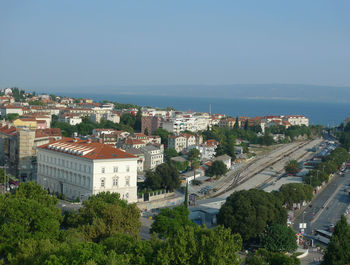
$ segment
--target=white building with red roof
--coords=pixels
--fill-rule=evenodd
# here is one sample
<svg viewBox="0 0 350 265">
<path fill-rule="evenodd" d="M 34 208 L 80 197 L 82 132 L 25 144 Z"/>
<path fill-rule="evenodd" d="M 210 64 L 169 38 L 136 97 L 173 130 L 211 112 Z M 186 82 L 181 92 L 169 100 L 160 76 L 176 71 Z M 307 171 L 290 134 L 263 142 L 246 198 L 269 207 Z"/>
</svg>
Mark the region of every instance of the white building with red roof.
<svg viewBox="0 0 350 265">
<path fill-rule="evenodd" d="M 302 125 L 309 126 L 309 119 L 303 115 L 288 115 L 283 117 L 283 120 L 288 121 L 291 125 L 295 125 L 302 126 Z"/>
<path fill-rule="evenodd" d="M 121 198 L 126 200 L 130 203 L 137 202 L 137 157 L 112 146 L 87 140 L 69 138 L 64 139 L 38 147 L 38 175 L 37 180 L 39 184 L 53 192 L 57 192 L 66 195 L 67 198 L 74 199 L 78 198 L 84 199 L 94 194 L 104 192 L 119 193 Z"/>
</svg>

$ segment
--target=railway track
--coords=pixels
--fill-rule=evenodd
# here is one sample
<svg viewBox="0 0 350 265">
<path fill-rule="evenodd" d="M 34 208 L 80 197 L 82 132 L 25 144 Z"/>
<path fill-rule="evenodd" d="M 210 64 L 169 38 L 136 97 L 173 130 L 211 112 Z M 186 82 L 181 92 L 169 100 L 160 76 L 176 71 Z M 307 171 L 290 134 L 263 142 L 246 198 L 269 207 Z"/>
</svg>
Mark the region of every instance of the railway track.
<svg viewBox="0 0 350 265">
<path fill-rule="evenodd" d="M 266 157 L 267 156 L 263 156 L 258 159 L 259 160 L 254 160 L 252 161 L 243 168 L 240 169 L 233 174 L 233 178 L 229 178 L 233 181 L 232 182 L 227 188 L 221 191 L 219 191 L 212 195 L 211 197 L 217 197 L 233 189 L 239 185 L 245 182 L 266 169 L 270 167 L 276 163 L 287 157 L 294 152 L 300 149 L 311 142 L 313 140 L 309 140 L 301 143 L 296 146 L 292 147 L 284 152 L 280 155 L 271 160 L 261 167 L 259 167 L 251 172 L 246 174 L 244 174 L 249 168 Z"/>
</svg>

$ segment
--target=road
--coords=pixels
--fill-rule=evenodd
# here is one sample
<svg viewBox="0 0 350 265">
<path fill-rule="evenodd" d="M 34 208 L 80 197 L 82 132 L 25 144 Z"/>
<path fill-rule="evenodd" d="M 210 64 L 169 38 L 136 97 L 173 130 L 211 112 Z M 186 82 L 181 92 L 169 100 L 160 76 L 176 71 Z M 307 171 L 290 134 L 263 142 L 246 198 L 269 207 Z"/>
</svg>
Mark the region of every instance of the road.
<svg viewBox="0 0 350 265">
<path fill-rule="evenodd" d="M 305 233 L 311 235 L 313 229 L 320 229 L 327 230 L 330 224 L 336 224 L 340 218 L 342 214 L 344 214 L 347 208 L 350 203 L 348 192 L 350 189 L 350 171 L 347 171 L 343 176 L 335 175 L 331 181 L 314 199 L 314 200 L 309 204 L 313 206 L 305 208 L 304 213 L 295 218 L 293 227 L 295 231 L 300 231 L 299 227 L 299 223 L 303 222 L 303 218 L 305 223 L 307 223 L 307 227 Z"/>
</svg>

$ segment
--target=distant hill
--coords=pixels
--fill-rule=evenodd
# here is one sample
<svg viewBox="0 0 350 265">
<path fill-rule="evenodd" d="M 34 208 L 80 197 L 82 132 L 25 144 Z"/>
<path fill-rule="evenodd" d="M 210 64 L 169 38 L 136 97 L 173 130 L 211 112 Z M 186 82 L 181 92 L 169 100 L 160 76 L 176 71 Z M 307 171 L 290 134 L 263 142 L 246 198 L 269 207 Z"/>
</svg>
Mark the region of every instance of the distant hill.
<svg viewBox="0 0 350 265">
<path fill-rule="evenodd" d="M 111 94 L 144 95 L 173 96 L 182 97 L 209 97 L 220 98 L 269 99 L 292 100 L 328 102 L 350 102 L 350 87 L 339 87 L 297 84 L 235 84 L 231 85 L 181 85 L 127 86 L 91 86 L 51 88 L 49 92 L 71 92 L 73 91 L 77 93 L 82 92 L 88 93 Z"/>
</svg>

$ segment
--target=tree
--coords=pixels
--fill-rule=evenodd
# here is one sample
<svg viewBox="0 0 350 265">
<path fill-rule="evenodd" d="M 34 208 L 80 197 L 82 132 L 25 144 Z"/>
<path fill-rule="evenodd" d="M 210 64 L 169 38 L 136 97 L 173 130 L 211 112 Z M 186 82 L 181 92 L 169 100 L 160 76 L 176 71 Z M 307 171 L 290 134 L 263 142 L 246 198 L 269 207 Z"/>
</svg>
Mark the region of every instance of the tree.
<svg viewBox="0 0 350 265">
<path fill-rule="evenodd" d="M 3 184 L 7 183 L 6 171 L 4 169 L 0 168 L 0 183 Z"/>
<path fill-rule="evenodd" d="M 262 241 L 264 246 L 268 251 L 277 252 L 287 252 L 291 253 L 295 251 L 297 249 L 296 236 L 294 231 L 286 225 L 279 224 L 275 224 L 273 225 L 268 227 L 267 230 L 266 234 L 263 236 Z"/>
<path fill-rule="evenodd" d="M 161 138 L 161 143 L 163 144 L 167 144 L 168 140 L 169 132 L 161 128 L 157 128 L 159 129 L 154 130 L 152 134 L 153 135 L 160 136 Z"/>
<path fill-rule="evenodd" d="M 177 151 L 173 148 L 169 148 L 165 150 L 164 153 L 166 160 L 168 161 L 173 157 L 177 157 L 179 155 Z"/>
<path fill-rule="evenodd" d="M 197 226 L 185 226 L 178 229 L 173 236 L 167 238 L 158 251 L 155 264 L 168 265 L 185 265 L 189 264 L 198 265 L 210 265 L 214 264 L 229 265 L 237 265 L 242 263 L 237 253 L 241 248 L 242 241 L 238 234 L 231 234 L 230 230 L 219 226 L 214 229 L 208 229 Z"/>
<path fill-rule="evenodd" d="M 155 218 L 151 228 L 151 233 L 156 232 L 160 238 L 165 238 L 173 236 L 181 227 L 188 226 L 197 226 L 189 218 L 189 210 L 184 206 L 177 206 L 172 209 L 170 208 L 162 208 L 159 213 Z"/>
<path fill-rule="evenodd" d="M 155 170 L 156 171 L 147 171 L 146 174 L 146 178 L 144 184 L 145 187 L 153 190 L 162 189 L 166 189 L 172 191 L 180 187 L 180 183 L 179 174 L 177 169 L 173 164 L 169 163 L 164 163 L 159 165 L 158 165 Z"/>
<path fill-rule="evenodd" d="M 179 175 L 178 171 L 175 166 L 171 164 L 164 163 L 159 165 L 158 165 L 155 171 L 155 173 L 159 175 L 162 179 L 162 187 L 168 190 L 172 191 L 180 187 L 180 182 Z"/>
<path fill-rule="evenodd" d="M 18 118 L 19 118 L 19 114 L 15 113 L 11 113 L 7 114 L 4 118 L 6 118 L 4 119 L 11 122 Z"/>
<path fill-rule="evenodd" d="M 146 127 L 144 131 L 144 134 L 148 136 L 149 135 L 149 131 L 147 127 Z"/>
<path fill-rule="evenodd" d="M 328 265 L 341 265 L 350 263 L 350 226 L 347 222 L 346 216 L 342 215 L 340 220 L 335 227 L 333 234 L 331 238 L 325 254 L 324 256 L 324 260 L 321 264 Z"/>
<path fill-rule="evenodd" d="M 200 153 L 198 149 L 194 148 L 190 150 L 188 154 L 188 160 L 189 160 L 191 164 L 191 168 L 193 169 L 194 173 L 194 178 L 195 180 L 196 170 L 197 169 L 198 169 L 200 165 Z"/>
<path fill-rule="evenodd" d="M 59 232 L 60 222 L 62 219 L 59 208 L 56 207 L 57 199 L 51 196 L 37 184 L 30 182 L 26 183 L 21 183 L 19 187 L 14 194 L 0 195 L 0 257 L 8 257 L 15 256 L 18 254 L 20 246 L 27 240 L 36 239 L 34 240 L 50 239 L 54 240 L 58 239 L 60 231 Z"/>
<path fill-rule="evenodd" d="M 211 177 L 216 176 L 221 176 L 227 173 L 228 170 L 225 164 L 220 160 L 217 160 L 212 163 L 212 164 L 208 169 L 206 173 L 207 175 Z"/>
<path fill-rule="evenodd" d="M 163 188 L 163 183 L 162 176 L 161 176 L 153 171 L 149 170 L 147 171 L 146 172 L 145 177 L 144 186 L 149 189 L 155 190 Z"/>
<path fill-rule="evenodd" d="M 133 128 L 134 128 L 134 124 L 135 126 L 136 119 L 132 114 L 128 113 L 124 113 L 121 117 L 120 122 Z"/>
<path fill-rule="evenodd" d="M 141 132 L 141 125 L 142 113 L 141 109 L 138 109 L 138 111 L 135 118 L 135 122 L 134 127 L 133 127 L 135 131 Z"/>
<path fill-rule="evenodd" d="M 289 256 L 282 253 L 280 253 L 270 252 L 265 249 L 259 249 L 258 251 L 253 254 L 248 256 L 245 261 L 245 264 L 250 265 L 282 265 L 280 264 L 287 265 L 300 265 L 300 261 L 295 255 Z"/>
<path fill-rule="evenodd" d="M 187 209 L 188 207 L 188 182 L 186 182 L 185 194 L 184 205 Z"/>
<path fill-rule="evenodd" d="M 313 197 L 313 190 L 312 186 L 306 184 L 296 183 L 288 183 L 290 184 L 286 184 L 282 185 L 278 193 L 277 194 L 283 204 L 286 204 L 290 209 L 294 202 L 295 203 L 300 203 L 304 201 L 311 201 Z"/>
<path fill-rule="evenodd" d="M 287 174 L 290 174 L 295 175 L 299 170 L 299 164 L 297 160 L 292 160 L 288 162 L 285 166 L 285 172 L 286 170 Z"/>
<path fill-rule="evenodd" d="M 240 125 L 239 127 L 239 118 L 237 115 L 235 123 L 233 128 L 235 129 L 239 129 Z"/>
<path fill-rule="evenodd" d="M 103 192 L 96 195 L 93 195 L 83 202 L 83 206 L 77 213 L 72 215 L 67 222 L 70 227 L 76 228 L 84 234 L 85 238 L 93 241 L 98 242 L 110 236 L 112 236 L 118 233 L 125 233 L 137 238 L 139 237 L 139 231 L 141 224 L 139 220 L 140 214 L 139 210 L 135 204 L 128 204 L 127 201 L 120 199 L 120 195 L 116 193 Z"/>
<path fill-rule="evenodd" d="M 268 146 L 274 144 L 274 142 L 273 137 L 265 132 L 264 136 L 257 138 L 259 139 L 258 142 L 259 144 Z"/>
<path fill-rule="evenodd" d="M 252 189 L 248 190 L 237 191 L 230 195 L 220 209 L 218 216 L 218 223 L 223 225 L 226 227 L 231 228 L 232 232 L 236 233 L 240 233 L 244 241 L 257 237 L 260 234 L 265 230 L 267 225 L 280 224 L 285 224 L 287 219 L 287 213 L 280 201 L 276 199 L 274 195 L 261 190 Z"/>
</svg>

